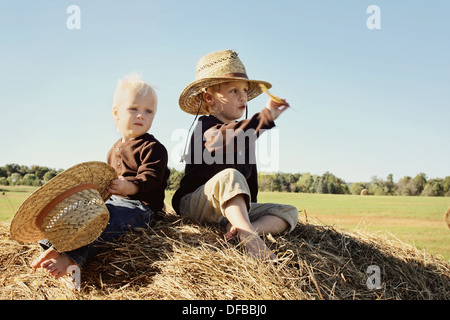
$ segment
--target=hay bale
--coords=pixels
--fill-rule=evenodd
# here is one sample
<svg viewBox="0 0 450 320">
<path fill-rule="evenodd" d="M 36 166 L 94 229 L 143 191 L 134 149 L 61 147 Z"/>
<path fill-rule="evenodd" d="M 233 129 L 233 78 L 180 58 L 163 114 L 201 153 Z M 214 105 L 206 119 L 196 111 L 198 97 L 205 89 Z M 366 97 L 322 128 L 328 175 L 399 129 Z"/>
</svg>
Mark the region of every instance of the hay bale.
<svg viewBox="0 0 450 320">
<path fill-rule="evenodd" d="M 365 189 L 361 190 L 361 191 L 360 195 L 365 196 L 367 196 L 369 194 L 368 189 Z"/>
<path fill-rule="evenodd" d="M 54 279 L 43 271 L 34 272 L 28 265 L 41 251 L 36 244 L 25 245 L 9 239 L 6 225 L 0 227 L 0 299 L 216 299 L 231 300 L 274 299 L 278 300 L 305 299 L 450 299 L 450 264 L 446 261 L 408 245 L 373 234 L 362 232 L 350 232 L 313 222 L 299 223 L 292 233 L 279 237 L 266 236 L 265 240 L 269 247 L 277 253 L 281 260 L 276 264 L 259 262 L 244 253 L 241 246 L 223 241 L 222 234 L 212 228 L 195 225 L 170 214 L 161 218 L 153 228 L 127 234 L 118 241 L 108 244 L 108 250 L 98 255 L 82 272 L 81 291 L 70 290 L 59 280 Z M 367 288 L 367 267 L 376 264 L 381 269 L 381 288 L 377 290 Z"/>
<path fill-rule="evenodd" d="M 445 217 L 445 221 L 449 229 L 450 227 L 450 207 L 449 207 L 446 212 Z"/>
</svg>

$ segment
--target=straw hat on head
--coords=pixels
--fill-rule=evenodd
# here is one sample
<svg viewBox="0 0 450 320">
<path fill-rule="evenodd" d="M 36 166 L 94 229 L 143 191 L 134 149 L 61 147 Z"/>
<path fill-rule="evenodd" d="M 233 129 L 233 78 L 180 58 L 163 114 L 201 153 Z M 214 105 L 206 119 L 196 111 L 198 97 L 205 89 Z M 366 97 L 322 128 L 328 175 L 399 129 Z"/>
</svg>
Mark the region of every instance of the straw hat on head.
<svg viewBox="0 0 450 320">
<path fill-rule="evenodd" d="M 179 104 L 181 109 L 186 112 L 195 115 L 209 114 L 205 106 L 201 106 L 202 96 L 205 88 L 218 84 L 231 81 L 242 80 L 249 82 L 248 101 L 258 96 L 262 91 L 258 84 L 264 84 L 265 87 L 269 89 L 272 87 L 270 83 L 264 81 L 254 80 L 250 80 L 247 75 L 245 67 L 239 58 L 238 53 L 232 50 L 224 50 L 211 53 L 206 55 L 199 60 L 196 67 L 196 75 L 195 80 L 184 89 L 179 98 Z"/>
<path fill-rule="evenodd" d="M 11 223 L 10 232 L 13 239 L 26 242 L 32 242 L 44 239 L 48 239 L 57 250 L 61 252 L 70 251 L 91 243 L 98 238 L 105 228 L 109 221 L 109 212 L 104 202 L 112 195 L 108 191 L 109 183 L 118 176 L 116 171 L 106 163 L 93 161 L 78 164 L 62 172 L 31 194 L 21 205 L 15 214 Z"/>
</svg>

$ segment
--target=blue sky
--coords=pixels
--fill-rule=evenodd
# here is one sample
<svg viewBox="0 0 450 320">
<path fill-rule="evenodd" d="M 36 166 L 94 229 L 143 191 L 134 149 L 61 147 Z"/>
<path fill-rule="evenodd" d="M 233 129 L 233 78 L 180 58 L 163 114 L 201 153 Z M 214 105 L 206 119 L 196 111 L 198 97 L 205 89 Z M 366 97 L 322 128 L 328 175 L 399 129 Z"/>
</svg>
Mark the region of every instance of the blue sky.
<svg viewBox="0 0 450 320">
<path fill-rule="evenodd" d="M 287 110 L 276 122 L 276 130 L 264 140 L 277 152 L 271 165 L 281 171 L 320 174 L 328 171 L 348 182 L 369 181 L 374 175 L 384 179 L 392 172 L 395 180 L 423 172 L 430 178 L 450 176 L 450 129 L 450 44 L 450 2 L 441 0 L 429 1 L 382 1 L 378 0 L 256 1 L 250 0 L 230 1 L 22 1 L 2 0 L 0 10 L 0 110 L 2 145 L 0 164 L 40 165 L 63 170 L 82 161 L 105 161 L 108 150 L 119 137 L 111 116 L 112 95 L 118 78 L 133 71 L 141 72 L 144 79 L 155 86 L 159 97 L 158 112 L 150 132 L 164 144 L 169 152 L 169 166 L 182 170 L 178 154 L 184 141 L 179 134 L 187 131 L 194 117 L 179 110 L 178 97 L 184 87 L 194 79 L 196 61 L 206 53 L 226 49 L 238 51 L 250 77 L 273 83 L 271 92 L 287 99 L 295 110 Z M 67 29 L 66 20 L 72 15 L 65 12 L 71 4 L 80 7 L 80 29 Z M 372 14 L 365 12 L 371 4 L 380 7 L 380 29 L 369 29 L 365 23 Z M 249 103 L 250 115 L 264 108 L 267 97 L 262 95 Z"/>
</svg>

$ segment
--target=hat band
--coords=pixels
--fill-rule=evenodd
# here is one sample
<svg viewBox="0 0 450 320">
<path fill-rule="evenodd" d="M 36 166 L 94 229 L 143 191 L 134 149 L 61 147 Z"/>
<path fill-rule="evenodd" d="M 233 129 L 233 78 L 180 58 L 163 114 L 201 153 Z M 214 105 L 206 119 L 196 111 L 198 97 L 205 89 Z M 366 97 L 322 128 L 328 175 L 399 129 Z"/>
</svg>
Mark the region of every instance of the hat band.
<svg viewBox="0 0 450 320">
<path fill-rule="evenodd" d="M 57 205 L 65 199 L 81 191 L 89 189 L 97 189 L 97 186 L 91 183 L 84 183 L 86 184 L 81 184 L 72 188 L 67 190 L 59 195 L 45 206 L 41 211 L 37 217 L 35 223 L 35 224 L 39 230 L 41 226 L 44 219 L 49 212 Z"/>
<path fill-rule="evenodd" d="M 221 77 L 238 78 L 242 78 L 249 79 L 246 73 L 228 73 L 230 74 L 225 74 Z"/>
</svg>

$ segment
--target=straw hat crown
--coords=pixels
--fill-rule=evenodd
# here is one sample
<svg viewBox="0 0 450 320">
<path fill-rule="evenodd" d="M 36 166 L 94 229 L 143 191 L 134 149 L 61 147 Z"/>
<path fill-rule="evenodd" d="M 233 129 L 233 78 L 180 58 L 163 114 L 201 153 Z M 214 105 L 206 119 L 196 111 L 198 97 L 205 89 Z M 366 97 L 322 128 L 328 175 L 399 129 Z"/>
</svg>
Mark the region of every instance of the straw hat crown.
<svg viewBox="0 0 450 320">
<path fill-rule="evenodd" d="M 231 81 L 245 80 L 249 82 L 248 101 L 262 93 L 259 84 L 263 84 L 268 88 L 272 87 L 270 83 L 263 81 L 249 79 L 245 67 L 239 58 L 237 52 L 232 50 L 224 50 L 211 53 L 206 55 L 199 60 L 196 66 L 196 73 L 195 80 L 186 87 L 181 94 L 179 100 L 180 108 L 184 111 L 191 114 L 208 114 L 207 109 L 203 106 L 199 106 L 202 99 L 202 94 L 206 88 L 218 84 Z"/>
<path fill-rule="evenodd" d="M 97 239 L 103 231 L 109 221 L 109 212 L 104 202 L 111 196 L 108 190 L 109 183 L 118 176 L 116 171 L 106 163 L 94 161 L 78 164 L 62 172 L 31 194 L 21 205 L 13 217 L 10 228 L 12 238 L 19 241 L 32 242 L 47 238 L 59 252 L 70 251 L 88 244 Z"/>
<path fill-rule="evenodd" d="M 238 56 L 237 52 L 230 50 L 223 50 L 225 51 L 220 51 L 209 54 L 201 58 L 198 62 L 196 68 L 196 76 L 195 80 L 197 80 L 205 78 L 222 77 L 227 74 L 241 74 L 241 76 L 247 78 L 245 66 L 242 63 Z"/>
</svg>

